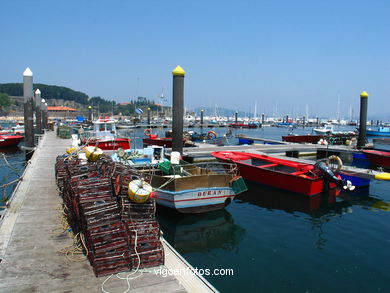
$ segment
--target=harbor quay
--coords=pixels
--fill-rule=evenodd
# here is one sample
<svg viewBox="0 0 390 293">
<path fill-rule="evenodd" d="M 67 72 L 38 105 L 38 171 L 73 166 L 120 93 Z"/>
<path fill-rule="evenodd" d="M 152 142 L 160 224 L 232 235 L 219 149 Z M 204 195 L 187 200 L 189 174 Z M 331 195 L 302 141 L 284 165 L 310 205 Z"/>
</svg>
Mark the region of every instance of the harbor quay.
<svg viewBox="0 0 390 293">
<path fill-rule="evenodd" d="M 183 257 L 161 237 L 165 257 L 163 266 L 96 278 L 92 269 L 85 257 L 75 256 L 69 249 L 73 243 L 70 231 L 64 231 L 61 221 L 62 211 L 61 204 L 62 200 L 56 185 L 54 167 L 57 156 L 63 154 L 70 144 L 70 140 L 58 138 L 54 132 L 46 132 L 38 145 L 23 174 L 23 178 L 16 188 L 5 213 L 1 220 L 0 233 L 0 292 L 178 292 L 217 292 L 217 290 L 200 275 L 193 273 L 179 273 L 196 271 Z"/>
</svg>

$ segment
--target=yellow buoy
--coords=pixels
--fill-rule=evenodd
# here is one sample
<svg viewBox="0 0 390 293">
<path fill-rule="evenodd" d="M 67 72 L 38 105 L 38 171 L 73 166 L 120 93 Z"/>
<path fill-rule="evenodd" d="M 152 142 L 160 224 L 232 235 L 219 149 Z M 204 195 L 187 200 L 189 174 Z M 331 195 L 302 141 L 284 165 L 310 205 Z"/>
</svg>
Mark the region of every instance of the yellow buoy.
<svg viewBox="0 0 390 293">
<path fill-rule="evenodd" d="M 77 151 L 79 149 L 75 147 L 70 147 L 66 149 L 66 153 L 69 154 L 71 154 Z"/>
<path fill-rule="evenodd" d="M 380 180 L 390 180 L 390 173 L 386 173 L 387 172 L 383 173 L 377 174 L 375 176 L 375 179 Z"/>
<path fill-rule="evenodd" d="M 152 193 L 152 189 L 151 185 L 144 181 L 139 179 L 130 182 L 128 188 L 128 195 L 131 201 L 135 202 L 136 203 L 142 203 L 146 202 L 149 198 L 151 193 Z"/>
<path fill-rule="evenodd" d="M 84 151 L 88 160 L 94 162 L 95 162 L 100 159 L 100 158 L 103 154 L 103 151 L 99 148 L 93 146 L 89 146 L 84 148 Z"/>
</svg>

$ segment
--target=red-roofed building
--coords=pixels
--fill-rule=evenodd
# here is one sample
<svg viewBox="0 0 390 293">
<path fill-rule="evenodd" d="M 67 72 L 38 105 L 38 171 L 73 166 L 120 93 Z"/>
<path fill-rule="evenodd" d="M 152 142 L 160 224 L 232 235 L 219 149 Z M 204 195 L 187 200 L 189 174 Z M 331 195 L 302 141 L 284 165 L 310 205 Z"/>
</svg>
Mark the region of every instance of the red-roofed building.
<svg viewBox="0 0 390 293">
<path fill-rule="evenodd" d="M 64 106 L 58 106 L 50 107 L 49 105 L 48 110 L 49 111 L 77 111 L 76 109 Z"/>
<path fill-rule="evenodd" d="M 76 109 L 65 106 L 48 106 L 48 114 L 49 118 L 71 119 L 75 118 L 78 114 L 76 113 L 80 112 Z"/>
</svg>

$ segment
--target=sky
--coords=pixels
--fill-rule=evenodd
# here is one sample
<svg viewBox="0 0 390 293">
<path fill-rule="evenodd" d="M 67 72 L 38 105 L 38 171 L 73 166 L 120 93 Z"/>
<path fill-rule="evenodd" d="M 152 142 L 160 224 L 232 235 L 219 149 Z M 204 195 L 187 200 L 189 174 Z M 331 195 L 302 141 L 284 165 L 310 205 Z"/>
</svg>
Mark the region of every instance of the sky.
<svg viewBox="0 0 390 293">
<path fill-rule="evenodd" d="M 172 97 L 172 70 L 179 64 L 185 71 L 185 104 L 187 108 L 214 106 L 249 112 L 253 112 L 257 101 L 257 113 L 297 116 L 305 116 L 307 104 L 309 115 L 336 118 L 338 109 L 341 117 L 349 118 L 351 106 L 356 117 L 359 111 L 360 93 L 366 90 L 369 94 L 369 117 L 382 116 L 390 117 L 390 0 L 374 0 L 360 1 L 326 0 L 211 1 L 196 0 L 164 1 L 101 0 L 83 1 L 0 0 L 0 83 L 21 82 L 24 69 L 29 66 L 34 74 L 34 82 L 64 86 L 96 96 L 123 102 L 141 95 L 158 102 L 162 91 L 167 98 L 166 104 L 170 104 Z"/>
</svg>

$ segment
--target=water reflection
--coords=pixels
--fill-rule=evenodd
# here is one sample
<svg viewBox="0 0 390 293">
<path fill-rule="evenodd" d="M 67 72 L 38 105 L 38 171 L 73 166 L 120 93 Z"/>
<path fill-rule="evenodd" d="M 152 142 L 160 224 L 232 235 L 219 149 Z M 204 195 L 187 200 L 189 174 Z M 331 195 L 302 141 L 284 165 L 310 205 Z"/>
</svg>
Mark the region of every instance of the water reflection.
<svg viewBox="0 0 390 293">
<path fill-rule="evenodd" d="M 243 238 L 245 234 L 245 229 L 234 223 L 233 217 L 227 210 L 223 209 L 207 213 L 190 215 L 180 214 L 168 208 L 158 207 L 157 217 L 164 234 L 164 238 L 174 247 L 183 254 L 190 252 L 199 252 L 204 253 L 217 248 L 231 251 L 235 249 Z"/>
<path fill-rule="evenodd" d="M 238 201 L 245 202 L 269 209 L 283 210 L 290 213 L 297 212 L 302 212 L 310 215 L 314 217 L 320 217 L 329 213 L 343 213 L 345 209 L 351 207 L 351 205 L 348 201 L 342 200 L 330 194 L 321 194 L 310 197 L 303 195 L 297 194 L 282 190 L 250 182 L 247 182 L 248 191 L 242 194 L 238 197 Z"/>
</svg>

